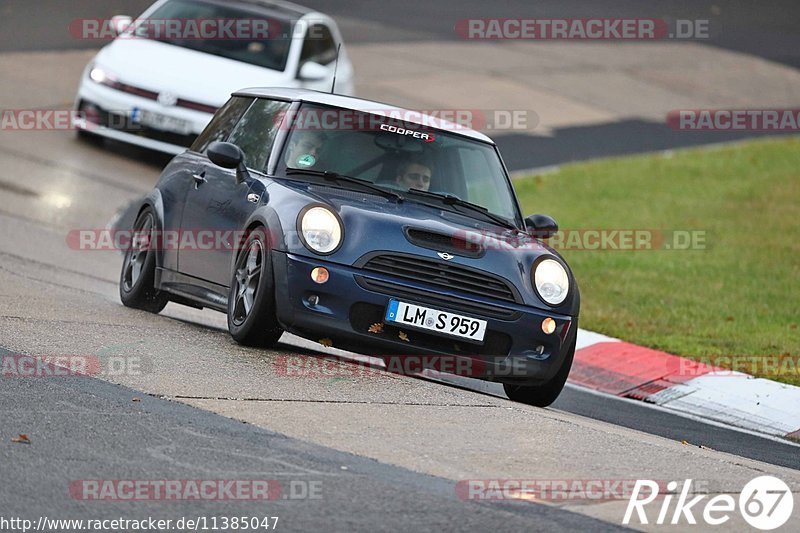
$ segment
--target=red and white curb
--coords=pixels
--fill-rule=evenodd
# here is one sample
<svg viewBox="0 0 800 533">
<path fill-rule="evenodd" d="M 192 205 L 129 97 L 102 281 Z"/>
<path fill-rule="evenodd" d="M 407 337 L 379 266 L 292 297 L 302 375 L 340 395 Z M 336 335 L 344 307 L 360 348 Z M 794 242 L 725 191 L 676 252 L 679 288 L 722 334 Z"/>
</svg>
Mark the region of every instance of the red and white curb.
<svg viewBox="0 0 800 533">
<path fill-rule="evenodd" d="M 574 364 L 569 379 L 572 384 L 617 396 L 645 401 L 670 410 L 727 425 L 776 436 L 800 438 L 800 387 L 784 384 L 738 372 L 717 368 L 663 352 L 639 346 L 585 330 L 579 330 Z"/>
<path fill-rule="evenodd" d="M 731 427 L 776 438 L 791 437 L 800 440 L 800 387 L 784 384 L 738 372 L 717 368 L 663 352 L 639 346 L 579 328 L 575 357 L 568 385 L 631 400 L 638 400 L 676 414 L 726 427 Z M 505 397 L 502 384 L 427 370 L 420 375 L 426 378 L 467 388 L 488 394 Z M 314 342 L 291 336 L 283 340 L 311 350 L 321 351 L 349 359 L 383 365 L 377 359 L 332 348 L 325 348 Z"/>
</svg>

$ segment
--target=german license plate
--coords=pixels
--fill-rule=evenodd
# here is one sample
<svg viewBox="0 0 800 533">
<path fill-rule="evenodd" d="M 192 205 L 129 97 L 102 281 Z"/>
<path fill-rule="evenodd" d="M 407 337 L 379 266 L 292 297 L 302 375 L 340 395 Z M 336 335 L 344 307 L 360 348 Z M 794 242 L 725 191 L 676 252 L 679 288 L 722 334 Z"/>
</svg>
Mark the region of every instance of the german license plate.
<svg viewBox="0 0 800 533">
<path fill-rule="evenodd" d="M 141 110 L 133 115 L 138 117 L 138 120 L 141 124 L 158 130 L 174 132 L 182 134 L 188 134 L 191 130 L 191 122 L 170 116 L 145 110 Z"/>
<path fill-rule="evenodd" d="M 395 300 L 390 300 L 385 317 L 386 322 L 406 325 L 415 328 L 430 331 L 438 334 L 461 338 L 476 342 L 482 342 L 486 332 L 487 321 Z"/>
</svg>

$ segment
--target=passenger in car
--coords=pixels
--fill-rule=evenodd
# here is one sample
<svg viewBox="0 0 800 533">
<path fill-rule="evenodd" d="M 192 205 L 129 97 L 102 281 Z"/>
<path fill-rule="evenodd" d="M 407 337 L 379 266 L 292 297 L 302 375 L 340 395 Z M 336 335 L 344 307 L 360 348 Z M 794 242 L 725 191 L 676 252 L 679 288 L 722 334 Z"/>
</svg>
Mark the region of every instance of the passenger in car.
<svg viewBox="0 0 800 533">
<path fill-rule="evenodd" d="M 295 167 L 306 168 L 315 166 L 323 146 L 323 139 L 321 133 L 311 132 L 306 133 L 295 133 L 292 137 L 286 151 L 286 164 L 290 167 Z"/>
</svg>

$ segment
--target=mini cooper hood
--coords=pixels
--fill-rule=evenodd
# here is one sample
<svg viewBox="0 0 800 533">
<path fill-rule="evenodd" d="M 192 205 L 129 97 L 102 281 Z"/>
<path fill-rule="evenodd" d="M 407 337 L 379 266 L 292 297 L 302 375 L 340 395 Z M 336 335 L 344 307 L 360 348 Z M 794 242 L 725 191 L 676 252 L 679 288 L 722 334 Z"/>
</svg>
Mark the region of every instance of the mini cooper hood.
<svg viewBox="0 0 800 533">
<path fill-rule="evenodd" d="M 232 93 L 244 86 L 259 85 L 285 85 L 285 74 L 281 72 L 148 39 L 116 39 L 99 53 L 95 60 L 97 65 L 106 69 L 123 83 L 159 92 L 167 91 L 185 99 L 217 106 L 224 104 Z"/>
<path fill-rule="evenodd" d="M 407 199 L 401 203 L 365 194 L 366 199 L 360 201 L 352 197 L 327 196 L 324 202 L 333 208 L 341 217 L 347 231 L 357 231 L 369 234 L 369 244 L 374 248 L 375 242 L 382 242 L 385 235 L 392 233 L 402 233 L 408 228 L 448 236 L 455 242 L 465 241 L 479 245 L 487 255 L 494 252 L 509 253 L 526 257 L 532 252 L 536 256 L 549 252 L 538 241 L 519 231 L 500 227 L 470 216 L 437 206 L 435 200 L 423 203 Z"/>
<path fill-rule="evenodd" d="M 441 261 L 445 260 L 439 253 L 447 252 L 453 255 L 446 261 L 493 273 L 507 279 L 517 287 L 527 287 L 522 296 L 525 304 L 548 309 L 533 293 L 530 274 L 534 262 L 543 255 L 559 256 L 556 252 L 525 233 L 509 229 L 505 230 L 497 226 L 447 210 L 409 200 L 397 203 L 393 200 L 349 190 L 335 190 L 329 187 L 310 185 L 307 190 L 298 190 L 293 186 L 288 187 L 299 193 L 286 198 L 287 204 L 295 204 L 288 212 L 297 213 L 308 204 L 322 204 L 336 212 L 344 224 L 344 238 L 341 249 L 324 260 L 350 265 L 355 264 L 367 254 L 377 252 L 413 254 Z M 447 236 L 454 242 L 461 240 L 480 245 L 483 251 L 477 257 L 432 245 L 421 246 L 410 241 L 406 233 L 410 229 Z M 296 220 L 283 220 L 285 229 L 296 224 Z M 309 255 L 307 250 L 300 248 L 294 252 Z M 571 304 L 569 297 L 564 308 Z"/>
</svg>

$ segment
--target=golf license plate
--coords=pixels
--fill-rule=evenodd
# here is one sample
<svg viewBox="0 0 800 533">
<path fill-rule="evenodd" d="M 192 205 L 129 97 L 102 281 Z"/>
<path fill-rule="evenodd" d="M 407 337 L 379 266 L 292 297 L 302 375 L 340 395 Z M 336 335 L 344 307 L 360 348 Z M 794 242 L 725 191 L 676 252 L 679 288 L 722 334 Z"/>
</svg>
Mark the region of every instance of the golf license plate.
<svg viewBox="0 0 800 533">
<path fill-rule="evenodd" d="M 170 116 L 152 112 L 145 110 L 139 110 L 134 112 L 134 117 L 138 118 L 138 122 L 145 126 L 164 131 L 168 131 L 183 134 L 188 134 L 191 130 L 191 122 Z"/>
<path fill-rule="evenodd" d="M 484 338 L 487 324 L 485 320 L 478 319 L 395 300 L 390 300 L 385 317 L 385 322 L 406 325 L 413 328 L 424 330 L 443 335 L 460 338 L 475 342 L 482 342 Z"/>
</svg>

